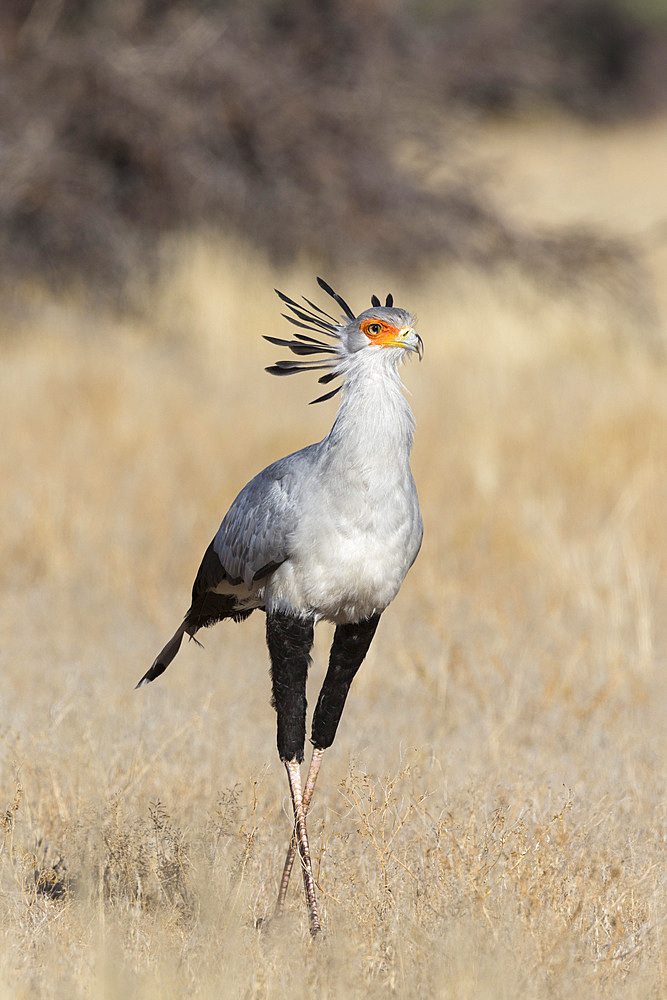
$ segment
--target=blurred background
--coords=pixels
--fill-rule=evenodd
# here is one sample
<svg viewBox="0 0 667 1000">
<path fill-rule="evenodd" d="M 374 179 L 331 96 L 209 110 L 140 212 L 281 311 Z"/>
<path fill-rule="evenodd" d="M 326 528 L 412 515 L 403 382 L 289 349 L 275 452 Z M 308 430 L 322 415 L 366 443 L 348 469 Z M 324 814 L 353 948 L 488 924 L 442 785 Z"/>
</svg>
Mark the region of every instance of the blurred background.
<svg viewBox="0 0 667 1000">
<path fill-rule="evenodd" d="M 469 147 L 470 137 L 489 123 L 522 121 L 527 127 L 555 114 L 597 130 L 664 112 L 667 89 L 667 11 L 661 0 L 505 0 L 499 3 L 449 2 L 254 0 L 241 4 L 198 0 L 6 0 L 0 13 L 2 165 L 0 250 L 4 283 L 28 277 L 56 285 L 78 282 L 122 298 L 131 279 L 157 273 L 167 237 L 202 229 L 214 234 L 235 233 L 279 263 L 307 257 L 324 268 L 372 263 L 415 273 L 453 260 L 484 266 L 518 258 L 524 266 L 573 273 L 630 250 L 607 240 L 573 213 L 568 234 L 546 219 L 525 227 L 493 187 L 502 166 Z"/>
<path fill-rule="evenodd" d="M 507 0 L 468 2 L 344 0 L 4 0 L 0 7 L 0 798 L 1 995 L 15 997 L 387 997 L 664 997 L 664 807 L 667 632 L 667 5 L 661 0 Z M 260 336 L 286 333 L 274 290 L 317 297 L 319 273 L 359 311 L 378 293 L 417 314 L 425 359 L 402 369 L 417 421 L 413 466 L 425 522 L 424 548 L 371 646 L 320 779 L 310 826 L 327 935 L 312 949 L 297 885 L 283 927 L 258 936 L 254 922 L 270 916 L 289 830 L 269 689 L 263 615 L 200 635 L 155 685 L 132 690 L 185 611 L 199 560 L 233 497 L 258 468 L 328 433 L 336 402 L 309 407 L 314 381 L 271 378 L 262 371 L 279 356 Z M 318 627 L 309 699 L 323 677 L 331 629 Z"/>
</svg>

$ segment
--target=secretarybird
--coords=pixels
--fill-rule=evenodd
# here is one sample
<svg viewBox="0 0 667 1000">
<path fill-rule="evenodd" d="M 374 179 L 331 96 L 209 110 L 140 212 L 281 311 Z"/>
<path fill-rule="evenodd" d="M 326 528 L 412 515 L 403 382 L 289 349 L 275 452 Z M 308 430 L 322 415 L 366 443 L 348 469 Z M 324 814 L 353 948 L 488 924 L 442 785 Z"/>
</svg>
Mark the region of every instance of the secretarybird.
<svg viewBox="0 0 667 1000">
<path fill-rule="evenodd" d="M 301 330 L 290 341 L 266 336 L 268 341 L 309 359 L 280 361 L 266 370 L 276 375 L 325 370 L 318 382 L 327 384 L 340 376 L 342 383 L 312 402 L 328 399 L 342 388 L 343 394 L 335 421 L 327 437 L 268 466 L 247 484 L 236 497 L 204 556 L 192 589 L 192 603 L 182 623 L 137 686 L 153 681 L 166 669 L 178 651 L 185 633 L 193 639 L 198 630 L 228 617 L 241 622 L 257 608 L 265 611 L 279 754 L 286 767 L 294 814 L 294 827 L 281 881 L 276 912 L 282 914 L 297 846 L 300 854 L 311 932 L 314 936 L 320 928 L 306 823 L 307 814 L 324 751 L 332 745 L 350 685 L 367 652 L 383 611 L 393 600 L 418 553 L 422 538 L 422 520 L 409 461 L 415 421 L 403 393 L 397 367 L 413 351 L 422 359 L 423 347 L 411 314 L 394 306 L 391 294 L 383 307 L 373 295 L 370 308 L 355 316 L 343 298 L 318 277 L 318 283 L 345 312 L 339 321 L 304 297 L 304 306 L 278 291 L 278 295 L 293 315 L 284 317 Z M 304 787 L 300 782 L 306 731 L 306 684 L 314 626 L 321 619 L 336 624 L 327 671 L 313 715 L 311 735 L 313 754 Z"/>
</svg>

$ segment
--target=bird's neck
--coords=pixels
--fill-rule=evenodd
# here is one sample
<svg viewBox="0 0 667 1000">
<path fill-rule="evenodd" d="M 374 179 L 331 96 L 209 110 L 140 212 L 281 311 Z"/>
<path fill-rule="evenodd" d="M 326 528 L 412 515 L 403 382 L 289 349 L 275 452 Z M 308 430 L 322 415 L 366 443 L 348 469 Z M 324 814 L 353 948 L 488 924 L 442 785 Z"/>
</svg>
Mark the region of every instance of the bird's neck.
<svg viewBox="0 0 667 1000">
<path fill-rule="evenodd" d="M 414 417 L 405 397 L 395 361 L 388 363 L 379 358 L 376 363 L 356 366 L 347 373 L 342 400 L 335 422 L 326 440 L 330 449 L 334 449 L 342 462 L 383 465 L 386 472 L 388 464 L 398 468 L 408 466 L 414 431 Z"/>
</svg>

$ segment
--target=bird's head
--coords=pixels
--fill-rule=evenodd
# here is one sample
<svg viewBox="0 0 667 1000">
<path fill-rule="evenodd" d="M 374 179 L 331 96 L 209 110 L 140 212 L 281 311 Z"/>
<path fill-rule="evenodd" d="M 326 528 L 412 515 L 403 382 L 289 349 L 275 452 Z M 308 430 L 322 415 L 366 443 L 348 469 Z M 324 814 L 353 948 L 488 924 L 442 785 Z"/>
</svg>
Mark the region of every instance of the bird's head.
<svg viewBox="0 0 667 1000">
<path fill-rule="evenodd" d="M 332 297 L 345 312 L 339 321 L 303 296 L 305 305 L 296 302 L 277 290 L 277 294 L 294 315 L 283 314 L 287 321 L 302 329 L 331 339 L 324 341 L 303 333 L 296 333 L 294 341 L 266 336 L 266 340 L 276 345 L 289 348 L 295 355 L 310 355 L 308 360 L 279 361 L 265 370 L 276 375 L 287 375 L 302 371 L 325 370 L 318 382 L 325 384 L 345 375 L 356 362 L 370 353 L 389 352 L 382 355 L 395 364 L 406 358 L 408 352 L 416 353 L 421 361 L 423 354 L 423 342 L 414 329 L 415 319 L 410 313 L 393 305 L 393 297 L 388 294 L 384 307 L 374 294 L 371 299 L 371 307 L 356 316 L 342 297 L 318 276 L 319 286 Z M 319 402 L 330 398 L 342 388 L 342 383 L 311 402 Z"/>
</svg>

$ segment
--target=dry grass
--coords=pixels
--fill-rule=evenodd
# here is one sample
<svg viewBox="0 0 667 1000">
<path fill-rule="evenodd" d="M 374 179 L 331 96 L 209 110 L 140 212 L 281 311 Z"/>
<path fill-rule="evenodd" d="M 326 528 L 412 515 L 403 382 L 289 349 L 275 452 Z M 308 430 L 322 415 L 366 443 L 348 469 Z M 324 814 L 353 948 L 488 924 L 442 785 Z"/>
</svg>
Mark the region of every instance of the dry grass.
<svg viewBox="0 0 667 1000">
<path fill-rule="evenodd" d="M 313 806 L 311 830 L 326 933 L 312 946 L 296 879 L 284 921 L 259 934 L 253 924 L 271 912 L 289 829 L 282 769 L 277 761 L 262 617 L 208 632 L 205 652 L 190 644 L 160 682 L 137 693 L 132 687 L 185 608 L 190 580 L 227 504 L 251 473 L 274 457 L 326 433 L 334 405 L 307 409 L 312 383 L 268 379 L 260 370 L 274 355 L 257 334 L 281 329 L 271 285 L 310 295 L 313 278 L 307 266 L 279 276 L 237 246 L 215 249 L 192 242 L 143 326 L 82 314 L 76 304 L 41 302 L 2 343 L 0 382 L 5 440 L 0 455 L 2 522 L 0 853 L 0 997 L 476 997 L 658 997 L 664 995 L 664 665 L 667 648 L 667 401 L 664 364 L 651 347 L 656 333 L 602 291 L 573 298 L 534 290 L 512 272 L 487 279 L 453 271 L 409 288 L 390 282 L 398 301 L 419 312 L 425 362 L 406 370 L 418 423 L 414 463 L 426 524 L 425 548 L 379 632 L 357 681 Z M 391 288 L 384 277 L 344 275 L 340 287 L 355 305 Z M 328 630 L 320 628 L 310 694 L 323 674 Z"/>
</svg>

